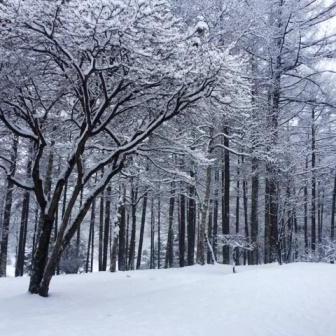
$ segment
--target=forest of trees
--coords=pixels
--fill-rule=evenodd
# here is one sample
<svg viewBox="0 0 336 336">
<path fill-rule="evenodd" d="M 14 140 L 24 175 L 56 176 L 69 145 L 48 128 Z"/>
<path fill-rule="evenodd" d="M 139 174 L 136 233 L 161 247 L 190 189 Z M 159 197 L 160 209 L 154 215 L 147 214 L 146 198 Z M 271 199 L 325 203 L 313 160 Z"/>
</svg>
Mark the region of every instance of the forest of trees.
<svg viewBox="0 0 336 336">
<path fill-rule="evenodd" d="M 260 263 L 307 261 L 333 262 L 336 255 L 335 228 L 336 194 L 336 62 L 335 2 L 319 0 L 62 0 L 0 0 L 0 191 L 0 277 L 5 276 L 10 265 L 15 269 L 15 276 L 30 275 L 29 292 L 47 296 L 53 274 L 101 271 L 121 271 L 148 268 L 166 268 L 218 262 L 255 265 Z"/>
</svg>

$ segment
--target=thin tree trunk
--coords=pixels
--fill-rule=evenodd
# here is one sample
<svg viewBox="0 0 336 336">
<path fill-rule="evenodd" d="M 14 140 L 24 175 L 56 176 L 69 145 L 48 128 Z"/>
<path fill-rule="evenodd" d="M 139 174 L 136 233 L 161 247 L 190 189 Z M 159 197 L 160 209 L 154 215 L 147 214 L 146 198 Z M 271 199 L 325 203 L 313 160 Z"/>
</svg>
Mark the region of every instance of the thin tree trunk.
<svg viewBox="0 0 336 336">
<path fill-rule="evenodd" d="M 19 240 L 17 255 L 15 271 L 15 276 L 22 276 L 24 273 L 25 250 L 26 247 L 27 229 L 29 214 L 30 194 L 29 192 L 25 192 L 23 196 L 22 208 L 20 225 Z"/>
<path fill-rule="evenodd" d="M 247 182 L 244 178 L 243 183 L 243 197 L 244 215 L 244 229 L 245 237 L 248 241 L 250 237 L 249 235 L 248 216 L 248 209 L 247 190 Z M 249 258 L 250 260 L 251 258 L 251 252 L 249 252 L 244 249 L 244 265 L 246 265 Z"/>
<path fill-rule="evenodd" d="M 319 190 L 318 195 L 319 193 L 318 200 L 318 242 L 320 245 L 322 241 L 323 225 L 323 219 L 324 201 L 324 190 L 321 191 L 321 186 L 319 182 Z"/>
<path fill-rule="evenodd" d="M 237 192 L 236 201 L 236 222 L 235 229 L 237 236 L 240 232 L 240 174 L 239 167 L 237 169 L 237 175 L 236 188 Z M 236 259 L 236 264 L 239 265 L 240 263 L 239 257 L 239 253 L 237 252 L 235 255 L 237 254 Z M 239 161 L 238 160 L 238 164 L 239 166 Z"/>
<path fill-rule="evenodd" d="M 213 217 L 213 228 L 212 247 L 215 260 L 217 260 L 217 251 L 218 231 L 218 220 L 219 200 L 219 170 L 218 166 L 215 167 L 214 180 L 214 196 Z"/>
<path fill-rule="evenodd" d="M 279 247 L 278 221 L 278 217 L 277 213 L 278 211 L 277 192 L 277 184 L 275 181 L 275 172 L 271 172 L 273 170 L 270 170 L 271 176 L 266 180 L 268 196 L 267 195 L 268 200 L 267 205 L 267 225 L 265 225 L 269 228 L 268 235 L 269 233 L 268 241 L 269 243 L 268 258 L 267 262 L 273 262 L 277 260 L 280 262 Z"/>
<path fill-rule="evenodd" d="M 213 248 L 208 245 L 210 245 L 210 241 L 213 241 L 213 199 L 210 198 L 209 202 L 208 217 L 208 230 L 207 235 L 205 241 L 206 239 L 207 253 L 207 263 L 209 264 L 217 262 L 213 254 Z"/>
<path fill-rule="evenodd" d="M 95 227 L 94 222 L 91 228 L 92 231 L 91 238 L 92 236 L 91 241 L 91 247 L 90 264 L 90 272 L 93 272 L 94 253 L 94 248 L 95 244 L 94 246 L 95 238 Z"/>
<path fill-rule="evenodd" d="M 94 234 L 95 216 L 95 199 L 94 199 L 91 206 L 91 214 L 89 230 L 89 234 L 87 252 L 86 258 L 85 271 L 86 273 L 89 272 L 90 259 L 91 253 L 92 240 L 94 239 Z"/>
<path fill-rule="evenodd" d="M 105 197 L 106 198 L 105 205 L 105 217 L 104 230 L 103 241 L 102 262 L 102 270 L 106 272 L 107 266 L 107 257 L 108 253 L 109 235 L 110 229 L 111 201 L 111 197 L 112 189 L 111 184 L 109 184 L 106 190 Z"/>
<path fill-rule="evenodd" d="M 331 222 L 330 237 L 331 241 L 334 241 L 335 239 L 335 217 L 336 199 L 336 172 L 335 170 L 333 192 L 332 199 L 332 203 L 331 218 Z"/>
<path fill-rule="evenodd" d="M 147 206 L 148 196 L 148 192 L 146 189 L 143 199 L 143 203 L 142 212 L 141 223 L 139 241 L 137 258 L 136 269 L 140 269 L 141 265 L 142 253 L 143 244 L 144 234 L 145 225 L 146 217 Z"/>
<path fill-rule="evenodd" d="M 252 158 L 252 170 L 251 193 L 251 212 L 250 216 L 251 230 L 251 241 L 257 246 L 254 250 L 249 252 L 250 257 L 249 264 L 254 265 L 259 264 L 258 241 L 258 233 L 259 229 L 258 216 L 258 210 L 259 188 L 258 162 L 256 158 Z"/>
<path fill-rule="evenodd" d="M 173 245 L 174 235 L 173 225 L 174 217 L 175 194 L 175 184 L 173 181 L 171 184 L 171 196 L 169 202 L 168 226 L 168 231 L 167 244 L 165 262 L 165 268 L 168 268 L 173 267 L 174 255 Z"/>
<path fill-rule="evenodd" d="M 236 229 L 236 234 L 239 234 L 240 230 L 240 176 L 239 167 L 237 170 L 236 193 L 237 191 L 236 202 L 236 221 L 235 225 Z"/>
<path fill-rule="evenodd" d="M 26 247 L 27 229 L 29 216 L 30 196 L 30 192 L 25 191 L 23 195 L 22 207 L 21 216 L 20 226 L 19 239 L 18 249 L 16 263 L 15 272 L 15 276 L 22 276 L 24 273 L 25 251 Z M 32 149 L 32 145 L 29 150 L 29 154 L 27 159 L 26 174 L 27 179 L 30 176 L 31 172 L 32 163 L 31 159 Z"/>
<path fill-rule="evenodd" d="M 180 267 L 184 267 L 185 265 L 185 242 L 186 222 L 186 203 L 185 196 L 182 189 L 182 191 L 180 195 L 180 204 L 179 229 L 179 263 Z"/>
<path fill-rule="evenodd" d="M 121 271 L 125 271 L 126 269 L 126 254 L 125 245 L 126 223 L 126 190 L 125 186 L 123 186 L 122 191 L 122 204 L 120 208 L 119 225 L 119 230 L 118 234 L 119 238 L 118 249 L 118 270 Z"/>
<path fill-rule="evenodd" d="M 189 190 L 188 210 L 187 217 L 188 222 L 187 229 L 188 239 L 187 237 L 188 244 L 187 249 L 188 247 L 187 254 L 187 261 L 189 266 L 194 264 L 194 252 L 195 248 L 196 226 L 196 212 L 195 191 L 195 187 L 192 185 L 190 185 Z M 191 170 L 190 175 L 190 177 L 193 178 L 195 174 Z"/>
<path fill-rule="evenodd" d="M 80 254 L 81 237 L 81 227 L 79 226 L 77 231 L 76 238 L 76 257 L 79 258 Z M 83 188 L 80 193 L 80 197 L 79 208 L 81 208 L 83 203 Z"/>
<path fill-rule="evenodd" d="M 5 277 L 6 275 L 7 262 L 8 246 L 9 230 L 10 228 L 11 212 L 13 197 L 14 183 L 10 180 L 8 180 L 7 185 L 5 200 L 5 204 L 3 216 L 1 237 L 0 254 L 0 277 Z M 13 176 L 15 173 L 17 156 L 18 144 L 18 138 L 15 136 L 13 139 L 12 151 L 10 159 L 11 161 L 10 171 Z"/>
<path fill-rule="evenodd" d="M 38 233 L 39 214 L 39 209 L 37 205 L 36 206 L 35 210 L 34 223 L 34 228 L 32 244 L 31 262 L 31 265 L 33 265 L 34 261 L 34 257 L 36 248 L 36 244 Z"/>
<path fill-rule="evenodd" d="M 104 226 L 104 205 L 105 199 L 104 201 L 105 196 L 105 192 L 103 191 L 100 196 L 99 216 L 99 222 L 98 241 L 98 269 L 99 271 L 103 271 L 103 246 Z"/>
<path fill-rule="evenodd" d="M 129 209 L 130 208 L 126 207 L 126 225 L 125 242 L 125 256 L 126 270 L 129 270 L 128 258 L 129 254 L 129 238 L 130 220 L 130 214 Z"/>
<path fill-rule="evenodd" d="M 309 252 L 308 251 L 309 244 L 308 241 L 308 190 L 307 181 L 305 181 L 304 190 L 304 241 L 305 253 Z M 308 172 L 308 157 L 306 157 L 305 168 L 306 168 L 306 172 Z M 336 184 L 336 180 L 335 179 L 335 182 Z M 336 175 L 335 178 L 336 179 Z"/>
<path fill-rule="evenodd" d="M 131 187 L 131 220 L 132 224 L 131 233 L 128 262 L 129 268 L 129 269 L 133 270 L 134 269 L 135 255 L 136 233 L 136 213 L 138 189 L 132 182 Z"/>
<path fill-rule="evenodd" d="M 155 234 L 155 225 L 154 206 L 154 198 L 152 194 L 151 201 L 151 220 L 150 225 L 151 223 L 150 234 L 150 269 L 154 269 L 155 267 L 155 240 L 154 242 Z"/>
<path fill-rule="evenodd" d="M 197 249 L 197 263 L 201 265 L 205 265 L 205 254 L 206 236 L 207 230 L 206 226 L 208 215 L 208 210 L 210 198 L 211 188 L 211 167 L 209 164 L 206 171 L 206 187 L 205 194 L 202 206 L 201 207 L 201 217 L 199 229 L 199 233 Z"/>
<path fill-rule="evenodd" d="M 117 260 L 119 256 L 119 236 L 121 223 L 124 219 L 123 220 L 123 216 L 125 216 L 125 206 L 124 201 L 125 201 L 122 188 L 120 190 L 120 194 L 118 203 L 117 214 L 116 218 L 114 222 L 113 236 L 111 252 L 110 259 L 110 272 L 116 272 L 117 270 Z"/>
<path fill-rule="evenodd" d="M 314 126 L 315 118 L 315 110 L 316 109 L 312 108 L 312 113 L 311 117 L 312 119 L 311 134 L 312 132 L 311 147 L 312 152 L 311 155 L 311 169 L 312 173 L 311 184 L 311 248 L 313 253 L 315 252 L 316 248 L 316 182 L 315 171 L 314 171 L 316 164 L 315 138 L 315 124 Z"/>
<path fill-rule="evenodd" d="M 223 165 L 222 170 L 222 234 L 226 235 L 230 234 L 230 157 L 230 153 L 228 149 L 224 149 L 224 154 L 222 160 Z M 229 246 L 223 246 L 223 264 L 230 264 L 230 250 Z M 229 138 L 225 136 L 224 139 L 224 146 L 229 149 Z M 226 125 L 224 128 L 224 134 L 229 135 L 229 129 Z"/>
<path fill-rule="evenodd" d="M 157 213 L 158 219 L 158 247 L 157 258 L 158 258 L 157 262 L 158 268 L 159 270 L 161 267 L 161 202 L 160 191 L 159 189 L 158 202 L 158 210 L 157 208 L 158 214 Z"/>
</svg>

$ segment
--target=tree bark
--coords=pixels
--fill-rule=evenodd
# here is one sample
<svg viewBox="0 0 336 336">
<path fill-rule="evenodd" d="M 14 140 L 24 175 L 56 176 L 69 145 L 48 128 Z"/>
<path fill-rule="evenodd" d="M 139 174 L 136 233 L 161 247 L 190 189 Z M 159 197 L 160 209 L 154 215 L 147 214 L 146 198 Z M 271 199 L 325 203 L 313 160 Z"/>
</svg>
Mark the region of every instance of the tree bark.
<svg viewBox="0 0 336 336">
<path fill-rule="evenodd" d="M 311 184 L 311 249 L 313 253 L 315 252 L 316 248 L 316 182 L 315 171 L 314 171 L 316 164 L 316 152 L 315 145 L 316 147 L 315 138 L 315 110 L 316 109 L 312 108 L 311 121 L 312 122 L 311 129 L 311 133 L 312 137 L 311 142 L 311 169 L 312 173 Z"/>
<path fill-rule="evenodd" d="M 217 260 L 217 251 L 218 231 L 218 220 L 219 200 L 219 170 L 218 166 L 215 167 L 214 180 L 214 195 L 213 216 L 213 228 L 212 247 L 215 260 Z"/>
<path fill-rule="evenodd" d="M 244 229 L 245 237 L 248 241 L 250 239 L 248 217 L 248 208 L 247 189 L 247 182 L 245 178 L 243 181 L 243 196 L 244 216 Z M 248 260 L 253 258 L 250 251 L 246 251 L 244 248 L 244 265 L 245 265 L 250 261 Z"/>
<path fill-rule="evenodd" d="M 304 183 L 304 190 L 303 188 L 304 194 L 304 241 L 305 253 L 309 252 L 308 251 L 309 244 L 308 241 L 308 192 L 307 179 Z M 308 157 L 306 157 L 305 164 L 306 172 L 308 172 Z"/>
<path fill-rule="evenodd" d="M 230 153 L 228 149 L 224 149 L 224 154 L 222 160 L 223 165 L 222 170 L 222 233 L 225 235 L 230 234 Z M 230 264 L 230 250 L 229 246 L 223 246 L 223 264 Z M 229 148 L 229 138 L 226 136 L 229 136 L 229 130 L 228 126 L 224 126 L 223 130 L 225 135 L 223 143 L 226 148 Z"/>
<path fill-rule="evenodd" d="M 252 170 L 251 193 L 251 213 L 250 217 L 251 229 L 251 241 L 256 244 L 257 248 L 249 253 L 250 257 L 249 264 L 254 265 L 259 264 L 258 241 L 258 233 L 259 229 L 258 218 L 258 210 L 259 188 L 258 162 L 256 158 L 252 158 Z"/>
<path fill-rule="evenodd" d="M 105 205 L 105 216 L 104 231 L 103 242 L 102 263 L 102 270 L 106 272 L 107 266 L 107 260 L 108 250 L 109 238 L 110 226 L 111 206 L 111 196 L 112 188 L 110 183 L 106 190 L 105 196 L 106 200 Z"/>
<path fill-rule="evenodd" d="M 126 269 L 126 251 L 125 247 L 126 247 L 125 241 L 126 229 L 126 205 L 125 207 L 126 201 L 126 190 L 124 185 L 122 188 L 122 203 L 120 208 L 119 225 L 119 231 L 118 235 L 119 240 L 118 247 L 118 270 L 121 271 L 125 271 Z"/>
<path fill-rule="evenodd" d="M 99 216 L 99 222 L 98 241 L 98 269 L 99 271 L 103 271 L 103 246 L 104 226 L 104 217 L 105 213 L 104 210 L 105 196 L 105 192 L 103 191 L 100 196 Z"/>
<path fill-rule="evenodd" d="M 158 199 L 158 203 L 157 207 L 158 215 L 157 213 L 158 219 L 158 241 L 157 262 L 157 266 L 159 270 L 161 267 L 161 199 L 160 194 L 159 192 Z"/>
<path fill-rule="evenodd" d="M 188 222 L 187 227 L 187 232 L 188 236 L 187 241 L 188 241 L 187 260 L 189 266 L 193 265 L 194 263 L 195 242 L 196 232 L 196 212 L 195 191 L 195 187 L 192 185 L 190 185 L 189 190 L 188 210 L 187 217 Z M 193 178 L 195 174 L 191 170 L 190 175 L 190 177 Z"/>
<path fill-rule="evenodd" d="M 186 222 L 186 203 L 185 196 L 182 189 L 182 191 L 180 195 L 180 207 L 179 232 L 179 263 L 180 267 L 184 267 L 185 265 L 185 242 Z"/>
<path fill-rule="evenodd" d="M 211 197 L 209 201 L 208 218 L 208 227 L 206 239 L 205 243 L 207 247 L 207 263 L 210 264 L 211 264 L 217 261 L 216 260 L 213 253 L 213 249 L 210 242 L 213 241 L 213 200 Z"/>
<path fill-rule="evenodd" d="M 51 214 L 47 213 L 46 208 L 47 204 L 44 204 L 42 207 L 40 203 L 41 210 L 40 213 L 38 234 L 39 233 L 37 240 L 38 240 L 34 258 L 32 268 L 32 273 L 30 279 L 29 288 L 29 292 L 33 294 L 38 294 L 40 289 L 40 284 L 43 278 L 44 270 L 46 266 L 48 258 L 49 248 L 53 226 L 55 221 L 55 215 L 57 208 Z M 42 185 L 40 186 L 40 190 L 34 192 L 37 194 L 43 194 L 43 191 L 46 195 L 48 200 L 50 200 L 50 195 L 52 183 L 53 164 L 54 160 L 53 148 L 54 142 L 52 142 L 49 154 L 47 169 L 45 180 L 44 191 Z"/>
<path fill-rule="evenodd" d="M 145 225 L 146 217 L 147 206 L 148 196 L 148 190 L 146 190 L 143 199 L 143 203 L 142 212 L 141 223 L 139 241 L 137 258 L 136 269 L 140 269 L 141 265 L 142 253 L 143 244 L 144 234 Z"/>
<path fill-rule="evenodd" d="M 27 229 L 29 216 L 30 198 L 30 191 L 25 191 L 23 195 L 22 207 L 21 216 L 20 226 L 19 239 L 17 255 L 15 271 L 15 276 L 21 276 L 24 274 L 25 252 L 26 247 Z M 27 178 L 31 175 L 32 160 L 31 162 L 32 147 L 30 147 L 27 159 L 26 174 Z"/>
<path fill-rule="evenodd" d="M 210 198 L 211 188 L 211 167 L 209 164 L 206 171 L 206 187 L 204 199 L 201 206 L 201 219 L 200 221 L 199 232 L 197 250 L 197 263 L 201 265 L 205 265 L 205 252 L 207 228 L 206 225 L 208 217 L 208 211 Z"/>
<path fill-rule="evenodd" d="M 135 187 L 133 183 L 131 185 L 131 220 L 132 224 L 131 233 L 128 262 L 129 268 L 129 269 L 133 270 L 134 269 L 135 255 L 136 233 L 136 212 L 137 204 L 138 190 L 136 186 Z"/>
<path fill-rule="evenodd" d="M 89 272 L 90 259 L 91 253 L 92 240 L 94 239 L 94 234 L 95 216 L 95 199 L 92 203 L 91 208 L 91 214 L 89 230 L 89 234 L 87 251 L 86 260 L 85 271 L 86 273 Z M 91 271 L 92 273 L 92 270 Z"/>
<path fill-rule="evenodd" d="M 152 194 L 151 201 L 151 220 L 150 225 L 151 223 L 150 234 L 150 269 L 154 269 L 155 267 L 155 225 L 154 206 L 154 198 Z"/>
<path fill-rule="evenodd" d="M 168 231 L 167 244 L 165 260 L 165 268 L 168 268 L 173 267 L 174 257 L 173 243 L 174 241 L 174 231 L 173 227 L 174 215 L 175 195 L 175 184 L 173 181 L 171 184 L 171 196 L 169 202 L 168 226 Z"/>
<path fill-rule="evenodd" d="M 331 222 L 330 237 L 331 241 L 334 241 L 335 239 L 335 217 L 336 199 L 336 171 L 334 177 L 334 182 L 332 198 L 332 203 L 331 218 Z"/>
<path fill-rule="evenodd" d="M 3 215 L 2 228 L 2 232 L 0 250 L 0 277 L 4 277 L 6 276 L 8 245 L 9 231 L 10 227 L 11 213 L 13 197 L 14 183 L 9 179 L 7 183 L 7 187 L 6 191 L 4 211 Z M 12 150 L 10 160 L 11 160 L 10 173 L 14 176 L 16 168 L 17 153 L 18 147 L 18 139 L 15 135 L 13 139 Z"/>
</svg>

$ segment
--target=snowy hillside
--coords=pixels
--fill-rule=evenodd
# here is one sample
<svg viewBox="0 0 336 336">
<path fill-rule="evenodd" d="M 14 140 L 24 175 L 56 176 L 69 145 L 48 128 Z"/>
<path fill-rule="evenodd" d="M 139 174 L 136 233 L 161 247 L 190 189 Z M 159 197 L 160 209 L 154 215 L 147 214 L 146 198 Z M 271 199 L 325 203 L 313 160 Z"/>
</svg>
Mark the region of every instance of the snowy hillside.
<svg viewBox="0 0 336 336">
<path fill-rule="evenodd" d="M 26 293 L 28 278 L 15 279 L 11 278 L 0 279 L 0 336 L 24 336 L 54 335 L 71 336 L 107 335 L 120 336 L 192 336 L 218 335 L 235 336 L 336 336 L 336 266 L 327 264 L 293 264 L 283 266 L 274 265 L 255 267 L 240 267 L 238 274 L 230 274 L 230 267 L 220 265 L 179 269 L 117 273 L 96 273 L 88 275 L 60 276 L 54 278 L 50 297 L 46 299 Z"/>
</svg>

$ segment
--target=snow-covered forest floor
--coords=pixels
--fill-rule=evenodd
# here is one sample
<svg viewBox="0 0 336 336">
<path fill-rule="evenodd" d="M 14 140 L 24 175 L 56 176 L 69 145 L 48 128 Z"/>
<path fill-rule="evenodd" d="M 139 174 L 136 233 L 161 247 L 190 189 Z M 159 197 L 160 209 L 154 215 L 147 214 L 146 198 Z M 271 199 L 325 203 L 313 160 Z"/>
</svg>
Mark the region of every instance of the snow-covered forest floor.
<svg viewBox="0 0 336 336">
<path fill-rule="evenodd" d="M 240 267 L 237 274 L 231 274 L 231 268 L 227 266 L 198 266 L 181 269 L 110 273 L 95 273 L 87 275 L 76 275 L 58 276 L 53 279 L 50 297 L 46 299 L 26 293 L 28 278 L 12 278 L 0 279 L 0 335 L 6 336 L 23 335 L 28 336 L 49 335 L 73 336 L 78 335 L 149 336 L 153 335 L 188 336 L 224 335 L 231 336 L 336 336 L 336 266 L 327 264 L 311 264 L 297 263 L 283 266 L 271 265 L 266 266 Z"/>
</svg>

